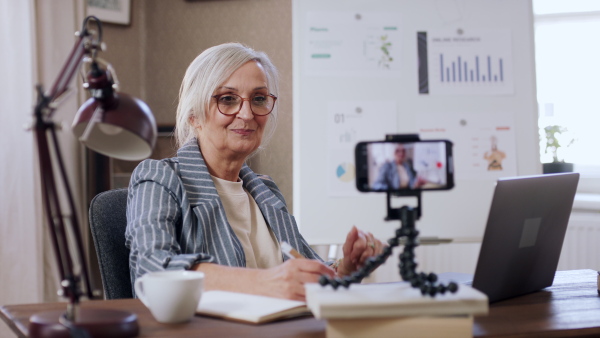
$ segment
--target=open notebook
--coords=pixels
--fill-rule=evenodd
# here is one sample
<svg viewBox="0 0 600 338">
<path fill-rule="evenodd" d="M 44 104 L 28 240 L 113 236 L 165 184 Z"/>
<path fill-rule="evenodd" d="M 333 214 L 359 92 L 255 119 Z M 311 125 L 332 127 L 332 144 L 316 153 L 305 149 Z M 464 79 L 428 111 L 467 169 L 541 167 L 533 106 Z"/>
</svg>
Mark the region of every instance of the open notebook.
<svg viewBox="0 0 600 338">
<path fill-rule="evenodd" d="M 257 324 L 264 323 L 276 320 L 307 315 L 311 313 L 303 302 L 263 296 L 240 293 L 223 291 L 206 291 L 202 295 L 199 305 L 196 312 L 198 314 L 230 320 Z"/>
</svg>

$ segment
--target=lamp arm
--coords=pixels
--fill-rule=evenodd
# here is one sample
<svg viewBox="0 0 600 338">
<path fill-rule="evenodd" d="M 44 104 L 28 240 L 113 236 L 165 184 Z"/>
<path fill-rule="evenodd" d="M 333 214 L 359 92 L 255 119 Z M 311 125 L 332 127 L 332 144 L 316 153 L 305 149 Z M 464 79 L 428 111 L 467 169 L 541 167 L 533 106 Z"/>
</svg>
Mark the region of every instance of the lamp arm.
<svg viewBox="0 0 600 338">
<path fill-rule="evenodd" d="M 35 128 L 35 132 L 38 155 L 39 168 L 41 177 L 42 191 L 42 199 L 46 220 L 48 224 L 51 239 L 56 258 L 61 281 L 65 279 L 68 270 L 72 270 L 72 264 L 70 258 L 63 254 L 63 249 L 66 245 L 66 238 L 64 235 L 64 225 L 61 218 L 57 213 L 56 201 L 58 201 L 53 170 L 51 163 L 47 134 L 47 128 L 43 120 L 37 119 Z M 55 226 L 55 222 L 60 223 Z"/>
<path fill-rule="evenodd" d="M 52 86 L 49 92 L 45 95 L 48 100 L 48 103 L 51 103 L 67 91 L 69 83 L 70 83 L 79 67 L 84 57 L 87 52 L 85 47 L 86 41 L 86 37 L 84 36 L 80 36 L 73 48 L 69 56 Z M 83 35 L 84 33 L 79 34 Z"/>
<path fill-rule="evenodd" d="M 53 247 L 55 254 L 61 280 L 62 295 L 69 299 L 69 309 L 66 315 L 69 320 L 75 320 L 77 308 L 81 294 L 80 283 L 85 282 L 85 290 L 88 298 L 93 299 L 94 295 L 91 285 L 87 263 L 84 254 L 80 228 L 73 197 L 71 191 L 56 134 L 56 124 L 51 120 L 56 108 L 55 100 L 66 92 L 69 84 L 75 75 L 85 55 L 95 53 L 100 44 L 100 40 L 92 41 L 86 27 L 89 19 L 95 19 L 100 33 L 101 27 L 100 21 L 94 17 L 88 17 L 84 22 L 83 27 L 76 42 L 60 72 L 49 91 L 44 95 L 42 88 L 38 86 L 38 98 L 34 111 L 34 126 L 38 153 L 40 173 L 42 180 L 42 199 Z M 57 165 L 60 178 L 60 184 L 63 188 L 67 201 L 68 208 L 69 226 L 75 246 L 72 253 L 69 243 L 65 219 L 58 192 L 58 184 L 52 164 L 54 160 Z M 80 275 L 75 272 L 73 258 L 78 259 L 81 268 Z"/>
<path fill-rule="evenodd" d="M 42 196 L 45 214 L 59 272 L 62 295 L 69 299 L 69 305 L 66 316 L 71 320 L 75 320 L 77 315 L 77 308 L 81 294 L 80 281 L 85 281 L 86 291 L 89 298 L 93 300 L 93 293 L 91 287 L 87 264 L 82 248 L 81 235 L 79 229 L 79 224 L 73 202 L 72 194 L 68 184 L 66 174 L 57 141 L 54 123 L 42 120 L 38 114 L 35 130 L 37 144 L 42 185 Z M 59 168 L 62 186 L 68 202 L 70 218 L 68 223 L 75 243 L 75 255 L 69 246 L 67 228 L 64 215 L 59 196 L 56 177 L 52 165 L 53 157 Z M 81 274 L 76 274 L 73 261 L 76 256 L 81 266 Z M 51 151 L 50 142 L 54 145 Z"/>
<path fill-rule="evenodd" d="M 73 233 L 73 238 L 75 241 L 75 250 L 80 260 L 81 270 L 81 277 L 85 285 L 87 296 L 90 300 L 94 298 L 93 290 L 91 284 L 89 271 L 85 257 L 80 226 L 71 189 L 68 180 L 57 137 L 56 136 L 56 129 L 51 129 L 50 132 L 54 149 L 55 155 L 60 172 L 62 183 L 64 184 L 68 205 L 71 212 L 69 213 L 71 229 Z M 81 290 L 77 290 L 78 295 Z M 68 253 L 70 257 L 72 254 Z"/>
<path fill-rule="evenodd" d="M 76 33 L 78 39 L 75 44 L 51 88 L 44 96 L 47 106 L 52 108 L 51 110 L 47 112 L 49 118 L 54 114 L 54 107 L 50 106 L 54 101 L 68 90 L 68 86 L 78 69 L 85 55 L 91 53 L 94 59 L 97 51 L 97 50 L 101 48 L 102 27 L 99 19 L 93 16 L 89 16 L 84 21 L 81 31 Z M 98 28 L 98 38 L 95 40 L 90 39 L 91 34 L 87 28 L 87 24 L 90 19 L 95 20 Z"/>
</svg>

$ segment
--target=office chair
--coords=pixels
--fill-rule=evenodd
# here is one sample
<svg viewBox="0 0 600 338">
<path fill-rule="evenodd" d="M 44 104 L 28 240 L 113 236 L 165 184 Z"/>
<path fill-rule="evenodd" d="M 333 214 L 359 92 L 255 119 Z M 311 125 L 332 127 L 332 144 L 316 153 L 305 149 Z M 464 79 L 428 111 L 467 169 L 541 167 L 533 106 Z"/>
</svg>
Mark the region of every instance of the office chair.
<svg viewBox="0 0 600 338">
<path fill-rule="evenodd" d="M 89 215 L 90 227 L 98 259 L 105 299 L 133 298 L 129 268 L 129 250 L 125 245 L 125 231 L 127 222 L 126 217 L 127 193 L 127 188 L 106 191 L 99 194 L 94 197 L 90 204 Z"/>
</svg>

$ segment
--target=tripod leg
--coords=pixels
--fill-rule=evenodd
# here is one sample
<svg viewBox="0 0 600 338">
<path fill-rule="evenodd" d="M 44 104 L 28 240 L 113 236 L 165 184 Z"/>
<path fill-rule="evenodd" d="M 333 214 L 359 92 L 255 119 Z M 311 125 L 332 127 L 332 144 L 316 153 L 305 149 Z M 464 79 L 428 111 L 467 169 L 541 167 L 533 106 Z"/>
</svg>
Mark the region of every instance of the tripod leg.
<svg viewBox="0 0 600 338">
<path fill-rule="evenodd" d="M 418 210 L 405 206 L 399 209 L 401 219 L 401 227 L 396 230 L 395 237 L 388 240 L 388 245 L 380 255 L 368 258 L 363 267 L 349 276 L 332 278 L 322 275 L 319 282 L 322 286 L 331 285 L 335 290 L 340 286 L 348 288 L 350 284 L 359 282 L 371 273 L 380 265 L 384 263 L 394 250 L 392 249 L 400 244 L 400 238 L 405 238 L 404 248 L 403 252 L 399 255 L 399 273 L 403 280 L 410 282 L 411 286 L 415 288 L 419 288 L 423 295 L 428 295 L 432 297 L 439 293 L 444 294 L 447 290 L 453 293 L 458 290 L 458 285 L 452 282 L 447 285 L 443 284 L 437 284 L 438 279 L 436 273 L 417 273 L 416 269 L 418 265 L 415 261 L 415 255 L 414 250 L 419 245 L 418 238 L 419 232 L 415 227 L 415 221 L 418 216 Z"/>
<path fill-rule="evenodd" d="M 434 273 L 417 273 L 416 269 L 418 265 L 415 261 L 416 256 L 414 252 L 415 248 L 419 245 L 418 238 L 419 231 L 415 227 L 415 220 L 417 216 L 415 208 L 403 207 L 400 209 L 402 226 L 395 234 L 399 237 L 405 237 L 406 239 L 403 252 L 399 256 L 399 273 L 403 280 L 410 282 L 411 286 L 420 289 L 422 294 L 433 297 L 438 293 L 444 294 L 447 290 L 453 293 L 458 290 L 458 285 L 452 282 L 447 285 L 443 284 L 437 284 L 438 276 Z"/>
</svg>

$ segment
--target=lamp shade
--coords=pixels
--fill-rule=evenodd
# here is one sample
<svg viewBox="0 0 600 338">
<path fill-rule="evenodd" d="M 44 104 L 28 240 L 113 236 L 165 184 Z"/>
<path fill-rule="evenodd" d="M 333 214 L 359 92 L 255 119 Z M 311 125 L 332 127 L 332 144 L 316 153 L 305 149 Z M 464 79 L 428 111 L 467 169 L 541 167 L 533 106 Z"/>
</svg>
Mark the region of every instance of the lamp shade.
<svg viewBox="0 0 600 338">
<path fill-rule="evenodd" d="M 155 120 L 148 106 L 142 101 L 123 93 L 113 93 L 109 104 L 104 100 L 93 98 L 88 99 L 79 109 L 74 120 L 72 128 L 75 135 L 89 148 L 97 152 L 110 157 L 123 160 L 139 160 L 149 157 L 156 142 L 157 128 Z"/>
</svg>

